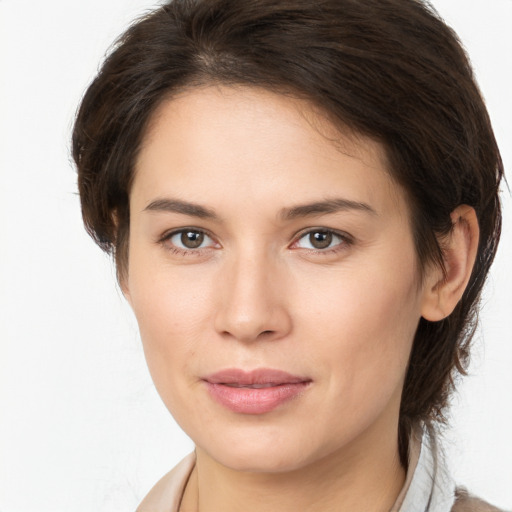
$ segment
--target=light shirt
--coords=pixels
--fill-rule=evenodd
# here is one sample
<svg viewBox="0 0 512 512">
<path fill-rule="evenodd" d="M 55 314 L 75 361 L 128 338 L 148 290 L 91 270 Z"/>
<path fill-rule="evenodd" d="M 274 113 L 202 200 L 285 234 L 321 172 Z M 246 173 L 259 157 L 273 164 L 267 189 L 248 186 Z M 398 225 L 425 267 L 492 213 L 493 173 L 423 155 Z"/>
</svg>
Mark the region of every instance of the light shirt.
<svg viewBox="0 0 512 512">
<path fill-rule="evenodd" d="M 404 486 L 390 512 L 450 512 L 455 502 L 455 484 L 448 472 L 442 456 L 437 446 L 435 437 L 429 434 L 429 432 L 418 429 L 411 436 L 409 447 L 409 466 Z"/>
<path fill-rule="evenodd" d="M 450 512 L 455 503 L 455 485 L 448 472 L 434 436 L 419 429 L 412 434 L 409 445 L 409 464 L 405 483 L 390 512 Z M 195 454 L 191 453 L 186 457 L 156 484 L 138 507 L 136 512 L 179 512 L 180 503 L 189 477 L 195 465 Z M 468 504 L 472 507 L 463 510 L 486 511 L 497 511 L 497 509 L 476 499 L 469 498 Z"/>
</svg>

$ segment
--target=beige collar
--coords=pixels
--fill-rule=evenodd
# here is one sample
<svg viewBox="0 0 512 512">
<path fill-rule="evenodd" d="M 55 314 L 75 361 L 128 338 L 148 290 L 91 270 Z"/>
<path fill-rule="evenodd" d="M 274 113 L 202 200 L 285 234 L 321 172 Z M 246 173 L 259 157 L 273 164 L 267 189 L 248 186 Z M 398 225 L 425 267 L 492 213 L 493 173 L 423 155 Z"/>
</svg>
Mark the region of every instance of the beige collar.
<svg viewBox="0 0 512 512">
<path fill-rule="evenodd" d="M 453 506 L 455 485 L 447 473 L 435 441 L 435 437 L 418 428 L 411 437 L 409 451 L 409 466 L 404 486 L 390 512 L 449 512 Z M 191 453 L 186 457 L 156 484 L 138 507 L 136 512 L 178 512 L 181 500 L 188 480 L 195 465 L 195 454 Z"/>
</svg>

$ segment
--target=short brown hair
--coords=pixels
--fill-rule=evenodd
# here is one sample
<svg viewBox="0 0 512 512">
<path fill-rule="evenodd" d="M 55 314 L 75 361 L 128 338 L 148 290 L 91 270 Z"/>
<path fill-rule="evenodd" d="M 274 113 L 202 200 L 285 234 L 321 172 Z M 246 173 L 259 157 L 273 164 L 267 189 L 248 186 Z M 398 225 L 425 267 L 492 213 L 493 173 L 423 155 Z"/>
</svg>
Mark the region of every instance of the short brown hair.
<svg viewBox="0 0 512 512">
<path fill-rule="evenodd" d="M 479 297 L 500 236 L 501 214 L 498 192 L 503 167 L 486 109 L 467 58 L 454 32 L 444 23 L 428 3 L 417 0 L 199 0 L 173 0 L 134 24 L 122 35 L 85 94 L 77 116 L 73 137 L 73 154 L 78 170 L 80 196 L 85 227 L 101 248 L 115 255 L 120 277 L 125 273 L 128 255 L 129 217 L 129 195 L 135 162 L 149 119 L 161 102 L 181 90 L 203 84 L 216 83 L 256 86 L 305 98 L 324 110 L 336 124 L 378 140 L 386 149 L 392 177 L 405 189 L 411 209 L 414 240 L 421 270 L 433 263 L 443 267 L 443 254 L 438 240 L 452 229 L 450 214 L 461 203 L 475 208 L 481 234 L 476 262 L 467 289 L 452 315 L 441 321 L 431 322 L 421 319 L 416 333 L 402 397 L 399 425 L 399 444 L 402 463 L 406 465 L 408 436 L 413 423 L 441 421 L 457 373 L 463 373 L 468 361 L 469 345 L 476 326 Z"/>
</svg>

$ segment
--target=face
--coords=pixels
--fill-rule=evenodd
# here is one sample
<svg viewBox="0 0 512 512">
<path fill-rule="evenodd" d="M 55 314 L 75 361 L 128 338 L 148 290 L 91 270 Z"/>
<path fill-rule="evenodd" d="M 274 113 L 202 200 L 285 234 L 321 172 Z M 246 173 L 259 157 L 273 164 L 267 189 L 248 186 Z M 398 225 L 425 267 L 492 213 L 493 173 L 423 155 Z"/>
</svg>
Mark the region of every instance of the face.
<svg viewBox="0 0 512 512">
<path fill-rule="evenodd" d="M 162 105 L 150 125 L 137 162 L 130 202 L 131 217 L 128 273 L 123 287 L 137 318 L 148 365 L 158 391 L 171 413 L 201 451 L 227 468 L 256 471 L 284 471 L 298 469 L 326 457 L 348 453 L 356 446 L 376 447 L 387 434 L 396 439 L 400 396 L 413 338 L 421 314 L 424 293 L 419 282 L 408 211 L 403 191 L 390 179 L 383 150 L 376 141 L 341 134 L 307 103 L 253 88 L 210 87 L 188 91 Z"/>
</svg>

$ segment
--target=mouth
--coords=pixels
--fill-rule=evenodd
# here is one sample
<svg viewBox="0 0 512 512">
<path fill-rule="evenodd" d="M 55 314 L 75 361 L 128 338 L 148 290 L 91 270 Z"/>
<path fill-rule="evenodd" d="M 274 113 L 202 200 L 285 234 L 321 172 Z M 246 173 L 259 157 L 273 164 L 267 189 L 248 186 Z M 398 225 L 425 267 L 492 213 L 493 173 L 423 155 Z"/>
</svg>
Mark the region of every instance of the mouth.
<svg viewBox="0 0 512 512">
<path fill-rule="evenodd" d="M 203 379 L 210 395 L 215 401 L 233 412 L 244 414 L 263 414 L 271 411 L 283 405 L 293 399 L 298 399 L 312 383 L 312 379 L 300 376 L 296 376 L 280 370 L 268 369 L 258 369 L 248 372 L 237 369 L 227 369 L 213 374 Z"/>
<path fill-rule="evenodd" d="M 280 385 L 284 385 L 282 384 L 271 383 L 261 384 L 256 384 L 248 385 L 233 383 L 218 383 L 230 387 L 239 388 L 260 389 L 268 388 L 273 387 Z"/>
</svg>

